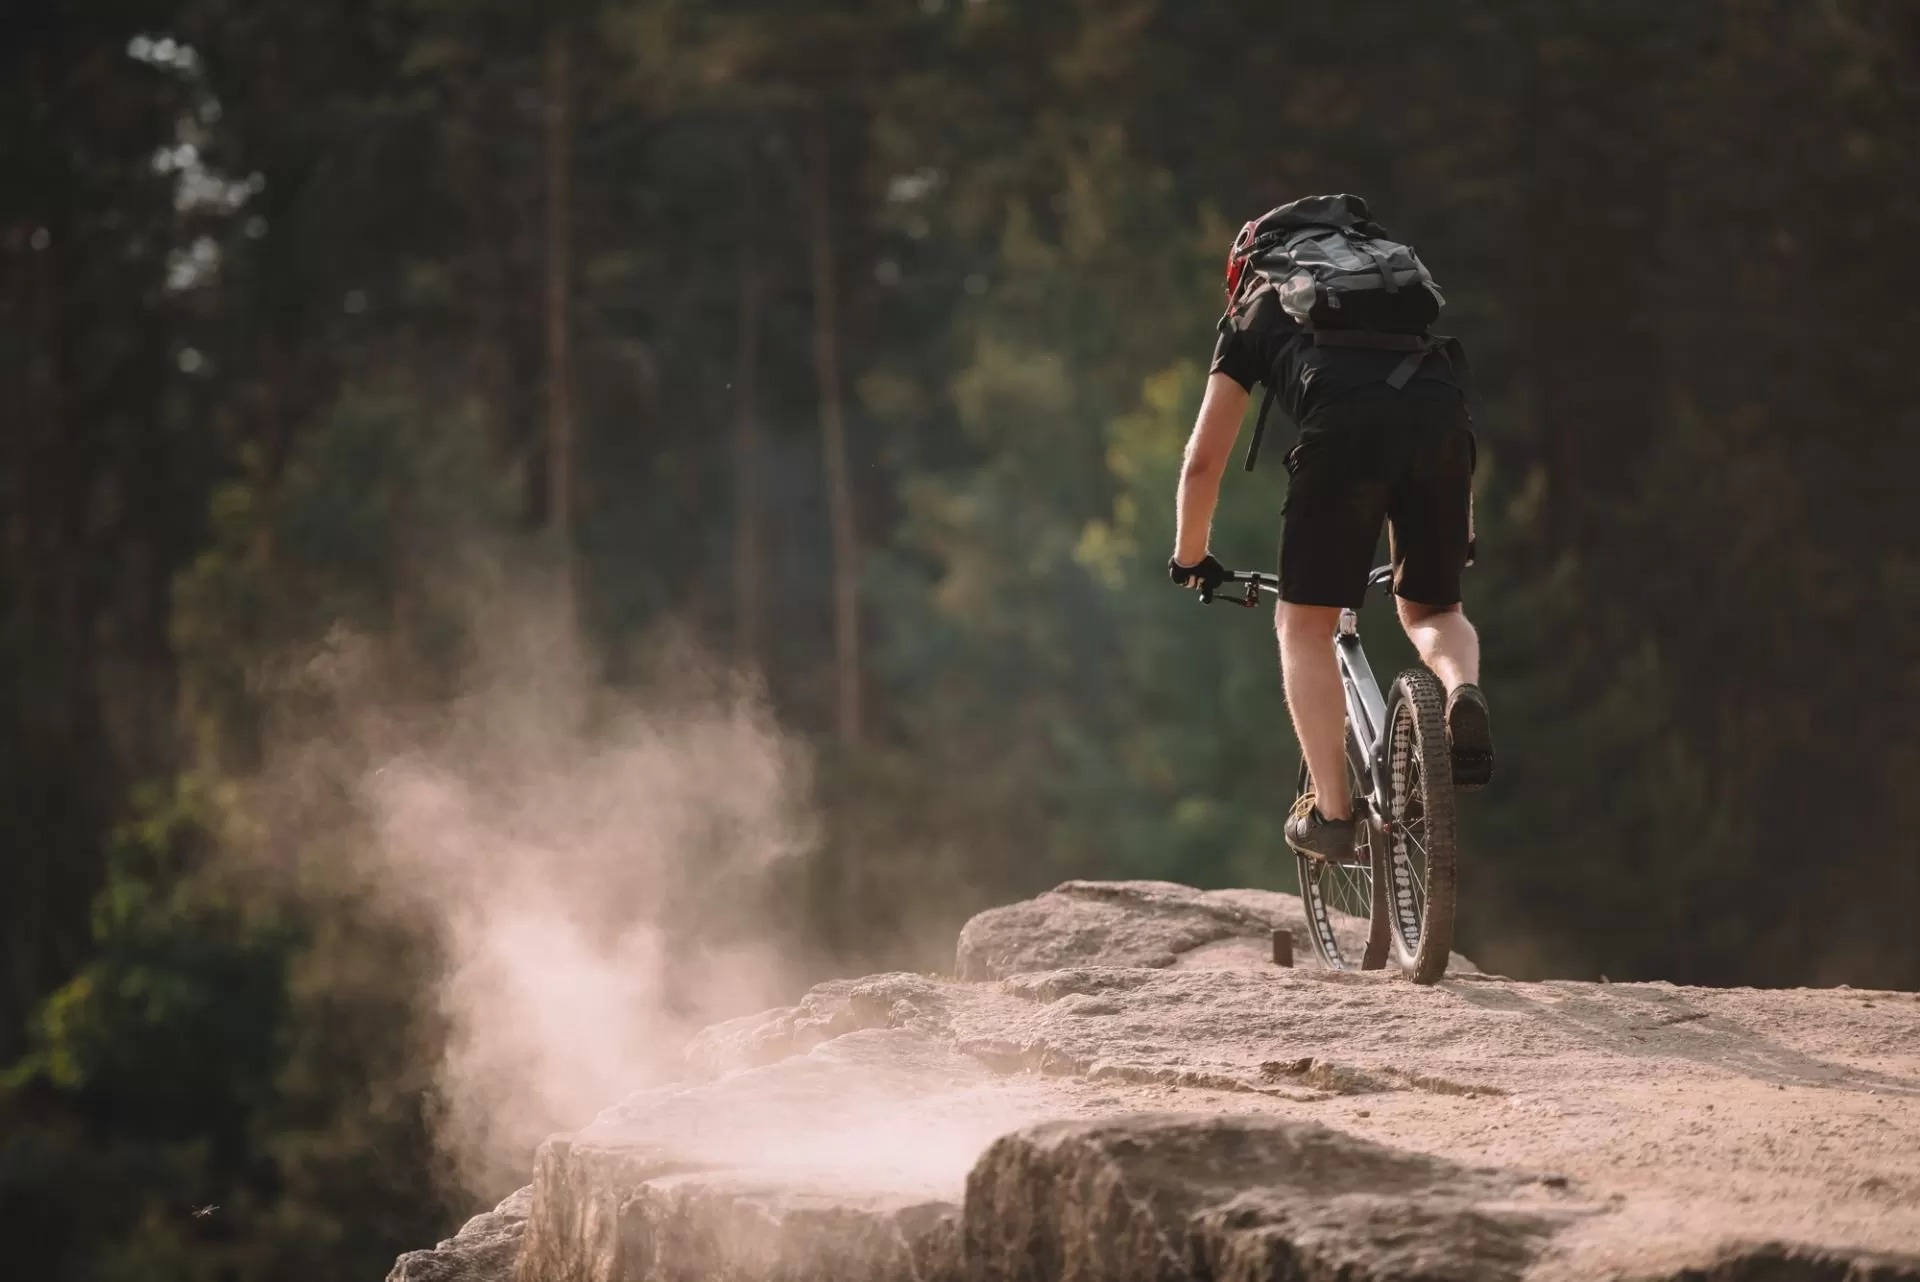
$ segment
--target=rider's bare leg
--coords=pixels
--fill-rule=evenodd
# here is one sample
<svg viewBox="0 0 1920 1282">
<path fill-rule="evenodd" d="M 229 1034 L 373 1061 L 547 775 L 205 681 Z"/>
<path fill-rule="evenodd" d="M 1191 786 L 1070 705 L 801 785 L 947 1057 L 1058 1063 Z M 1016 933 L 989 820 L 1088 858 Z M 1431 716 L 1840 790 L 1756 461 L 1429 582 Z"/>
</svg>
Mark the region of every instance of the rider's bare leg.
<svg viewBox="0 0 1920 1282">
<path fill-rule="evenodd" d="M 1459 605 L 1435 607 L 1400 599 L 1397 604 L 1400 619 L 1421 660 L 1441 682 L 1449 693 L 1462 684 L 1477 684 L 1479 673 L 1479 644 L 1476 632 Z"/>
<path fill-rule="evenodd" d="M 1317 808 L 1323 817 L 1334 821 L 1351 818 L 1351 792 L 1347 777 L 1344 743 L 1346 710 L 1343 688 L 1332 644 L 1340 612 L 1338 608 L 1281 602 L 1276 621 L 1287 703 L 1312 777 Z"/>
</svg>

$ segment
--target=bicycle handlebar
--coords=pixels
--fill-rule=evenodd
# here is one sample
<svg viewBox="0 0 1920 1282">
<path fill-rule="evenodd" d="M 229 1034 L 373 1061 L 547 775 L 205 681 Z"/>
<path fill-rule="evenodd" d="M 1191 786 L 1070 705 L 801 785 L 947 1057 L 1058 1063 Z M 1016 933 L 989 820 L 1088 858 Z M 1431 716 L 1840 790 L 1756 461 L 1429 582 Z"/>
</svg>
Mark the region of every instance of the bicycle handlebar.
<svg viewBox="0 0 1920 1282">
<path fill-rule="evenodd" d="M 1281 582 L 1277 574 L 1254 571 L 1229 571 L 1223 584 L 1246 584 L 1246 590 L 1242 594 L 1222 593 L 1217 589 L 1200 592 L 1201 604 L 1211 604 L 1217 600 L 1249 608 L 1259 606 L 1262 590 L 1278 593 Z M 1373 570 L 1368 576 L 1367 587 L 1377 586 L 1392 581 L 1393 566 L 1383 565 Z"/>
</svg>

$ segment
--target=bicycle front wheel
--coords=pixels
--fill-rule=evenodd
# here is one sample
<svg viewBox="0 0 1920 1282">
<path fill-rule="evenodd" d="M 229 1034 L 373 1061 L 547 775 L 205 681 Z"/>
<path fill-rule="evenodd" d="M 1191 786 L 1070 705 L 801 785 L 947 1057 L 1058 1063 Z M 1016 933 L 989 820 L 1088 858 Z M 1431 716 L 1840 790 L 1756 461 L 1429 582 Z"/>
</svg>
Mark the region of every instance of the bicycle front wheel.
<svg viewBox="0 0 1920 1282">
<path fill-rule="evenodd" d="M 1390 949 L 1385 887 L 1374 875 L 1384 857 L 1384 844 L 1376 821 L 1364 815 L 1356 830 L 1356 857 L 1353 863 L 1337 863 L 1295 853 L 1301 896 L 1315 952 L 1329 968 L 1337 970 L 1371 970 L 1384 968 Z M 1310 776 L 1304 760 L 1298 775 L 1296 797 L 1311 790 Z"/>
<path fill-rule="evenodd" d="M 1458 858 L 1451 754 L 1445 728 L 1445 692 L 1439 681 L 1425 669 L 1410 669 L 1395 679 L 1387 711 L 1389 729 L 1383 875 L 1395 962 L 1417 983 L 1431 984 L 1444 976 L 1450 957 L 1454 930 Z"/>
</svg>

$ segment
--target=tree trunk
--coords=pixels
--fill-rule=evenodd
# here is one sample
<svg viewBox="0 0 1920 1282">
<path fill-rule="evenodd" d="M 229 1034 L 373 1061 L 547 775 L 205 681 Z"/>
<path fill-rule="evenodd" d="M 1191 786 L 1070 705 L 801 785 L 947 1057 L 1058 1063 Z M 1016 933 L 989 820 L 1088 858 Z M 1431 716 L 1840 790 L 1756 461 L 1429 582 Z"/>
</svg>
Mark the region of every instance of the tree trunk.
<svg viewBox="0 0 1920 1282">
<path fill-rule="evenodd" d="M 811 121 L 811 252 L 814 293 L 814 350 L 820 402 L 823 454 L 832 535 L 834 624 L 837 688 L 837 728 L 844 744 L 858 744 L 862 733 L 862 706 L 858 587 L 859 557 L 843 407 L 832 233 L 828 116 L 824 105 L 814 108 Z"/>
<path fill-rule="evenodd" d="M 762 298 L 759 268 L 750 249 L 757 216 L 756 136 L 746 148 L 742 203 L 742 220 L 736 258 L 738 301 L 734 418 L 735 506 L 734 518 L 735 658 L 742 671 L 761 667 L 764 516 L 761 459 L 764 444 L 757 415 L 757 379 L 760 356 Z"/>
<path fill-rule="evenodd" d="M 570 397 L 569 273 L 570 169 L 570 56 L 564 27 L 556 27 L 549 36 L 546 61 L 546 224 L 547 238 L 545 308 L 547 471 L 548 521 L 560 560 L 562 586 L 571 599 L 573 584 L 573 509 L 574 439 Z"/>
</svg>

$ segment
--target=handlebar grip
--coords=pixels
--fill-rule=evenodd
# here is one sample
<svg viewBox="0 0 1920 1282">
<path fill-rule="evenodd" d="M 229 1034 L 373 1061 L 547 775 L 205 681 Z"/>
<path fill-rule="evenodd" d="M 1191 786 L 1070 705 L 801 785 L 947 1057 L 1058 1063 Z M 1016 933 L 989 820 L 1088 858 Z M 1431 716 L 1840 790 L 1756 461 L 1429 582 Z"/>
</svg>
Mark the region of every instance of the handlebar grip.
<svg viewBox="0 0 1920 1282">
<path fill-rule="evenodd" d="M 1278 594 L 1278 582 L 1274 576 L 1257 572 L 1237 571 L 1228 573 L 1222 581 L 1210 587 L 1200 587 L 1199 592 L 1200 603 L 1207 604 L 1222 601 L 1247 608 L 1259 606 L 1265 593 Z M 1239 592 L 1222 590 L 1231 586 L 1240 588 Z"/>
</svg>

